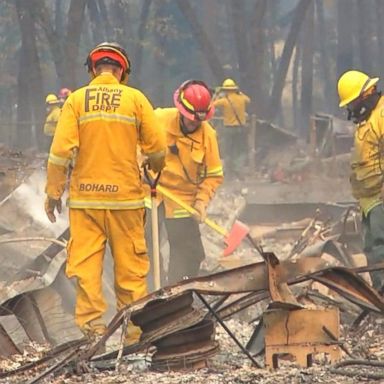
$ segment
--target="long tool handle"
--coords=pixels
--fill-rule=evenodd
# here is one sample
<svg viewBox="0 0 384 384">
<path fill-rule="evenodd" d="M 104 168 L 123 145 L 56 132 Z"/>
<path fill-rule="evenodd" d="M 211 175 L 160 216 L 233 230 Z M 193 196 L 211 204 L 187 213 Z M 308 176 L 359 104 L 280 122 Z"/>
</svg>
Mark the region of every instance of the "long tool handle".
<svg viewBox="0 0 384 384">
<path fill-rule="evenodd" d="M 158 210 L 156 198 L 156 191 L 158 187 L 158 182 L 161 173 L 159 172 L 155 178 L 152 178 L 150 174 L 148 168 L 148 164 L 143 166 L 144 175 L 150 187 L 151 195 L 151 219 L 152 241 L 153 267 L 154 284 L 155 290 L 159 290 L 161 288 L 160 269 L 160 257 L 159 234 Z"/>
<path fill-rule="evenodd" d="M 152 240 L 153 263 L 154 279 L 154 284 L 155 290 L 159 290 L 161 288 L 160 277 L 160 260 L 159 237 L 158 213 L 156 197 L 152 197 L 151 200 L 152 207 L 151 212 L 151 218 Z"/>
<path fill-rule="evenodd" d="M 157 190 L 170 200 L 171 200 L 191 214 L 199 217 L 199 213 L 192 207 L 176 196 L 169 191 L 161 185 L 157 185 Z M 220 234 L 225 237 L 229 234 L 228 233 L 226 229 L 220 226 L 212 220 L 208 218 L 204 219 L 204 223 L 214 230 Z"/>
</svg>

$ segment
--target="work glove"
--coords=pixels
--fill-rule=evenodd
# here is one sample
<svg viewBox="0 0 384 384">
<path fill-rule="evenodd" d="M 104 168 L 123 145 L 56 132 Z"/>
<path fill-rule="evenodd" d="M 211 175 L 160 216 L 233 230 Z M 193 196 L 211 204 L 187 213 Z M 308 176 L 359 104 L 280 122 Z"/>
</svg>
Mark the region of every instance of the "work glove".
<svg viewBox="0 0 384 384">
<path fill-rule="evenodd" d="M 196 200 L 193 206 L 194 209 L 198 212 L 199 216 L 198 217 L 194 217 L 201 223 L 203 223 L 205 220 L 207 216 L 206 209 L 206 204 L 201 200 Z"/>
<path fill-rule="evenodd" d="M 164 168 L 165 164 L 165 152 L 155 152 L 157 153 L 148 154 L 147 156 L 148 160 L 144 162 L 149 165 L 149 169 L 153 170 L 156 173 L 158 173 Z"/>
<path fill-rule="evenodd" d="M 56 222 L 55 209 L 56 209 L 59 214 L 62 212 L 62 203 L 60 197 L 59 199 L 55 199 L 48 197 L 47 197 L 45 201 L 45 211 L 48 218 L 52 223 Z"/>
</svg>

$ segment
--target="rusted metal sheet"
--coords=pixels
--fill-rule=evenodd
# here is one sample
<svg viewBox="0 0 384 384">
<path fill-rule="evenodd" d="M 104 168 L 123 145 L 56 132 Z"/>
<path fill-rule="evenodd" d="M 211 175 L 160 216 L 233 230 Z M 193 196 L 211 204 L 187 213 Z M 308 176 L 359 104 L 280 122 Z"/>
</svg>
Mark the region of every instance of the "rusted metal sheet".
<svg viewBox="0 0 384 384">
<path fill-rule="evenodd" d="M 295 357 L 297 364 L 306 367 L 311 366 L 312 362 L 312 355 L 318 353 L 328 353 L 332 362 L 338 361 L 341 357 L 341 351 L 338 342 L 340 332 L 339 313 L 337 308 L 330 309 L 305 309 L 285 311 L 280 309 L 276 310 L 268 310 L 263 315 L 263 322 L 265 330 L 265 363 L 267 367 L 278 368 L 278 357 L 282 354 L 289 354 Z M 328 334 L 324 332 L 324 326 L 333 336 L 332 341 Z M 315 317 L 316 321 L 312 321 Z"/>
<path fill-rule="evenodd" d="M 24 329 L 29 339 L 41 344 L 44 344 L 48 342 L 49 338 L 45 325 L 36 303 L 31 295 L 26 294 L 24 295 L 19 295 L 12 306 L 12 312 L 17 318 Z"/>
<path fill-rule="evenodd" d="M 181 308 L 181 313 L 176 313 L 167 320 L 166 312 L 159 312 L 162 316 L 158 316 L 151 306 L 157 306 L 162 307 L 161 311 L 172 309 L 169 302 L 162 306 L 161 301 L 177 298 L 178 301 L 183 293 L 195 291 L 213 295 L 253 292 L 256 296 L 252 299 L 248 298 L 248 302 L 253 303 L 266 297 L 269 291 L 268 275 L 265 263 L 258 263 L 208 276 L 186 280 L 176 285 L 162 289 L 136 302 L 129 308 L 133 319 L 140 317 L 140 312 L 148 305 L 149 319 L 152 313 L 155 318 L 147 324 L 141 342 L 148 345 L 157 339 L 197 323 L 204 317 L 204 313 L 195 310 L 191 311 L 188 304 Z M 276 274 L 274 278 L 277 284 L 293 284 L 313 278 L 322 279 L 337 289 L 343 296 L 353 300 L 365 308 L 372 310 L 380 311 L 384 308 L 384 304 L 377 294 L 354 274 L 340 276 L 339 269 L 332 268 L 324 270 L 325 262 L 317 258 L 302 258 L 295 262 L 285 261 L 276 265 Z M 232 308 L 228 308 L 228 313 L 231 313 Z M 187 299 L 183 296 L 182 300 Z"/>
<path fill-rule="evenodd" d="M 167 348 L 174 347 L 186 344 L 193 344 L 193 343 L 211 339 L 213 335 L 214 331 L 214 324 L 212 320 L 206 319 L 201 322 L 191 327 L 173 333 L 156 341 L 153 343 L 159 350 L 163 350 Z"/>
<path fill-rule="evenodd" d="M 144 326 L 145 330 L 139 342 L 132 346 L 124 348 L 124 354 L 130 354 L 150 345 L 154 345 L 162 339 L 168 340 L 170 344 L 185 330 L 198 324 L 205 319 L 210 319 L 205 310 L 196 304 L 193 298 L 193 291 L 197 294 L 220 295 L 226 296 L 233 293 L 243 294 L 238 300 L 220 308 L 225 301 L 220 301 L 217 309 L 219 314 L 226 315 L 231 315 L 231 304 L 237 310 L 242 306 L 267 298 L 269 294 L 268 274 L 265 263 L 254 264 L 208 276 L 185 280 L 173 286 L 163 288 L 133 303 L 117 314 L 110 323 L 106 334 L 97 342 L 84 349 L 68 355 L 59 363 L 49 371 L 60 369 L 69 364 L 83 364 L 91 360 L 95 363 L 107 359 L 113 359 L 117 357 L 117 351 L 98 357 L 92 358 L 103 343 L 122 325 L 125 318 L 132 318 L 136 323 Z M 384 304 L 381 298 L 360 279 L 353 273 L 340 273 L 340 268 L 326 268 L 326 264 L 323 260 L 316 258 L 303 258 L 296 261 L 284 261 L 275 265 L 276 271 L 276 284 L 286 283 L 290 285 L 315 278 L 321 279 L 334 287 L 347 298 L 355 300 L 359 299 L 359 304 L 367 308 L 380 311 L 384 309 Z M 192 344 L 190 350 L 183 344 L 168 347 L 159 352 L 157 361 L 159 369 L 167 359 L 170 365 L 175 361 L 175 366 L 180 368 L 179 361 L 202 362 L 201 357 L 205 358 L 218 349 L 215 342 L 211 340 L 204 340 L 200 343 Z M 332 334 L 338 334 L 331 326 Z"/>
<path fill-rule="evenodd" d="M 141 345 L 147 345 L 152 344 L 158 349 L 152 358 L 152 367 L 157 370 L 168 369 L 180 369 L 205 366 L 207 358 L 216 352 L 217 344 L 213 339 L 214 329 L 214 324 L 212 320 L 203 320 L 206 313 L 198 309 L 193 297 L 193 292 L 188 291 L 181 294 L 165 299 L 157 299 L 150 301 L 140 310 L 132 313 L 131 318 L 134 324 L 141 327 L 142 331 L 140 342 Z"/>
<path fill-rule="evenodd" d="M 45 186 L 45 173 L 44 169 L 37 170 L 17 188 L 13 192 L 0 202 L 0 227 L 7 228 L 7 234 L 0 236 L 0 240 L 16 238 L 24 236 L 51 238 L 57 238 L 63 234 L 68 227 L 67 209 L 63 207 L 63 214 L 59 215 L 57 222 L 53 224 L 49 222 L 44 212 Z M 23 268 L 33 261 L 47 249 L 50 243 L 42 241 L 32 241 L 27 243 L 23 242 L 17 242 L 6 244 L 1 244 L 0 249 L 3 263 L 0 273 L 0 281 L 7 281 L 14 276 L 17 276 Z"/>
<path fill-rule="evenodd" d="M 264 253 L 264 259 L 266 264 L 268 275 L 268 289 L 271 299 L 275 306 L 295 308 L 300 308 L 302 307 L 297 301 L 290 290 L 286 282 L 280 282 L 279 280 L 277 267 L 280 263 L 277 257 L 272 253 Z"/>
<path fill-rule="evenodd" d="M 231 304 L 236 310 L 240 307 L 250 305 L 269 296 L 266 268 L 264 263 L 256 263 L 254 264 L 208 276 L 185 280 L 173 286 L 164 288 L 132 304 L 126 310 L 132 313 L 133 318 L 140 317 L 139 313 L 152 301 L 159 303 L 159 300 L 168 300 L 173 297 L 178 297 L 186 292 L 196 291 L 203 294 L 220 295 L 231 293 L 253 292 L 251 294 L 245 295 L 236 302 L 218 309 L 218 313 L 223 317 L 232 314 Z M 341 277 L 339 273 L 340 268 L 323 268 L 326 264 L 318 258 L 303 258 L 294 262 L 288 260 L 277 265 L 278 283 L 287 283 L 291 285 L 300 282 L 316 277 L 331 276 L 328 280 L 343 281 L 344 289 L 339 291 L 345 298 L 359 298 L 359 304 L 371 309 L 382 310 L 384 304 L 381 298 L 363 281 L 353 273 Z M 200 321 L 197 312 L 191 312 L 179 321 L 175 319 L 168 325 L 163 323 L 161 332 L 157 329 L 143 335 L 141 340 L 142 344 L 150 343 L 159 338 L 183 328 L 183 324 L 188 316 L 195 317 L 195 324 Z M 111 323 L 116 325 L 120 319 L 118 314 Z M 349 286 L 352 292 L 347 291 Z M 175 330 L 174 326 L 181 327 Z M 361 299 L 362 295 L 365 300 Z"/>
<path fill-rule="evenodd" d="M 335 267 L 331 269 L 319 272 L 311 276 L 311 278 L 327 286 L 354 303 L 359 306 L 376 312 L 384 312 L 384 303 L 383 298 L 379 295 L 377 291 L 370 286 L 359 276 L 346 268 L 340 267 Z"/>
<path fill-rule="evenodd" d="M 173 304 L 172 299 L 166 301 L 166 305 L 173 308 L 173 311 L 168 313 L 167 315 L 163 315 L 158 319 L 156 319 L 156 311 L 153 311 L 153 318 L 148 329 L 144 323 L 143 335 L 142 333 L 139 344 L 144 345 L 150 345 L 163 338 L 169 336 L 186 329 L 187 328 L 192 327 L 202 321 L 206 317 L 206 312 L 201 309 L 196 307 L 196 303 L 192 301 L 187 307 L 184 301 L 181 306 L 177 307 Z M 139 326 L 140 321 L 136 320 L 140 317 L 140 313 L 135 312 L 131 317 L 135 324 Z M 184 296 L 188 296 L 192 292 L 187 292 Z"/>
<path fill-rule="evenodd" d="M 7 332 L 4 327 L 0 324 L 0 346 L 1 344 L 0 356 L 7 357 L 13 354 L 17 354 L 21 352 L 21 349 L 19 349 Z"/>
<path fill-rule="evenodd" d="M 211 320 L 205 320 L 193 326 L 171 334 L 158 340 L 153 343 L 157 349 L 156 353 L 152 356 L 152 368 L 157 370 L 162 369 L 178 369 L 202 367 L 206 365 L 206 360 L 211 356 L 217 352 L 218 344 L 214 339 L 214 322 Z"/>
<path fill-rule="evenodd" d="M 196 369 L 202 368 L 207 366 L 206 360 L 217 353 L 219 349 L 219 345 L 217 341 L 206 341 L 195 343 L 192 348 L 190 345 L 181 347 L 173 350 L 169 350 L 156 353 L 155 354 L 152 359 L 152 369 L 159 370 L 165 370 Z"/>
<path fill-rule="evenodd" d="M 131 319 L 135 325 L 140 326 L 144 334 L 149 333 L 167 323 L 179 318 L 184 315 L 186 315 L 193 311 L 193 306 L 192 308 L 193 301 L 192 292 L 185 292 L 187 293 L 164 300 L 156 300 L 149 302 L 142 310 L 132 314 Z"/>
<path fill-rule="evenodd" d="M 33 241 L 27 242 L 17 240 L 11 243 L 0 244 L 0 252 L 2 259 L 2 268 L 0 274 L 0 281 L 4 281 L 4 285 L 0 291 L 0 304 L 4 305 L 5 302 L 23 293 L 49 286 L 55 278 L 66 257 L 62 247 L 47 241 Z M 6 235 L 0 236 L 0 241 L 18 239 L 25 234 L 32 237 L 68 239 L 68 225 L 66 212 L 60 216 L 55 224 L 51 224 L 44 214 L 44 197 L 45 173 L 43 168 L 34 172 L 31 176 L 0 203 L 0 226 L 6 223 L 8 231 Z"/>
<path fill-rule="evenodd" d="M 135 302 L 129 309 L 134 313 L 143 309 L 152 300 L 166 299 L 174 296 L 178 296 L 185 292 L 197 291 L 202 294 L 219 295 L 250 292 L 261 293 L 268 291 L 268 283 L 266 267 L 264 262 L 252 264 L 231 270 L 221 272 L 207 276 L 194 278 L 185 280 L 173 286 L 166 287 L 149 295 L 142 299 Z M 327 262 L 318 258 L 304 257 L 296 261 L 283 261 L 276 266 L 278 283 L 286 283 L 290 285 L 300 282 L 315 278 L 319 278 L 327 276 L 331 279 L 334 275 L 336 280 L 345 288 L 339 292 L 350 300 L 351 296 L 359 297 L 361 305 L 367 305 L 369 309 L 375 308 L 379 311 L 384 310 L 384 302 L 379 296 L 367 283 L 354 273 L 345 268 L 337 267 L 327 267 Z M 362 294 L 366 300 L 361 300 Z M 350 286 L 351 292 L 347 291 Z"/>
</svg>

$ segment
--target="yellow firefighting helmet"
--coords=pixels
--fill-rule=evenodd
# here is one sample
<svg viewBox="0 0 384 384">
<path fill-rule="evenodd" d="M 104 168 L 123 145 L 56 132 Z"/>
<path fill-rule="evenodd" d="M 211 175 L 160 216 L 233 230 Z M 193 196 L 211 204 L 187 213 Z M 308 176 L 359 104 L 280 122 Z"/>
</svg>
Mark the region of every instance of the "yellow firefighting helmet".
<svg viewBox="0 0 384 384">
<path fill-rule="evenodd" d="M 379 77 L 371 78 L 366 74 L 362 72 L 354 70 L 351 70 L 344 73 L 339 79 L 337 86 L 339 98 L 340 98 L 339 107 L 344 107 L 360 96 L 366 91 L 373 86 L 379 81 Z"/>
<path fill-rule="evenodd" d="M 56 95 L 54 94 L 48 94 L 46 97 L 46 101 L 45 99 L 46 104 L 52 105 L 54 104 L 58 104 L 59 102 L 59 101 Z"/>
<path fill-rule="evenodd" d="M 237 90 L 238 88 L 238 87 L 234 80 L 230 78 L 226 78 L 223 83 L 221 88 L 225 90 Z"/>
</svg>

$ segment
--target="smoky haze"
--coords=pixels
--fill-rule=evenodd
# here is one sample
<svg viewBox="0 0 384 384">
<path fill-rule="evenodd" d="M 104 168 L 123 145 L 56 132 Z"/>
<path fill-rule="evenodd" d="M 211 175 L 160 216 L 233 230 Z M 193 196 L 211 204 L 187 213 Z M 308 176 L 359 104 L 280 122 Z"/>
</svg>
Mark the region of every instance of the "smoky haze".
<svg viewBox="0 0 384 384">
<path fill-rule="evenodd" d="M 45 96 L 49 93 L 57 93 L 61 87 L 76 88 L 86 83 L 89 79 L 83 64 L 89 50 L 96 44 L 103 41 L 118 41 L 128 50 L 133 69 L 128 83 L 143 90 L 155 106 L 171 105 L 173 91 L 182 81 L 192 78 L 205 80 L 214 90 L 227 77 L 233 78 L 251 99 L 248 113 L 277 124 L 304 139 L 308 136 L 309 116 L 319 111 L 332 114 L 340 113 L 337 108 L 336 82 L 339 75 L 347 69 L 357 68 L 380 77 L 383 49 L 382 17 L 384 10 L 384 2 L 372 0 L 321 0 L 317 1 L 297 0 L 192 0 L 90 0 L 58 0 L 54 1 L 31 0 L 0 3 L 1 54 L 0 59 L 0 140 L 8 146 L 21 148 L 40 147 L 43 140 L 42 126 L 45 116 Z"/>
</svg>

